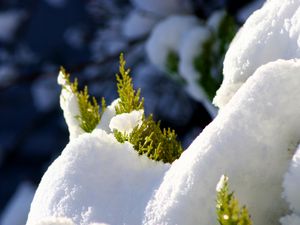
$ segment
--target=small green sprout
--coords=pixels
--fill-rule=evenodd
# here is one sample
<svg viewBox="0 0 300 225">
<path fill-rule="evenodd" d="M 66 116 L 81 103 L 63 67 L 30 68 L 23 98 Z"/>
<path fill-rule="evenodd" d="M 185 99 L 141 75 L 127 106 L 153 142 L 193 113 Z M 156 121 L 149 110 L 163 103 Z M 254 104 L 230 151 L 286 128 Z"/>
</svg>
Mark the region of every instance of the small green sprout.
<svg viewBox="0 0 300 225">
<path fill-rule="evenodd" d="M 127 141 L 131 143 L 136 151 L 141 155 L 146 154 L 149 158 L 157 161 L 161 160 L 166 163 L 171 163 L 180 156 L 183 150 L 179 142 L 176 140 L 177 136 L 174 130 L 166 129 L 161 130 L 159 121 L 157 124 L 153 119 L 153 116 L 146 117 L 143 115 L 141 124 L 136 126 L 130 134 L 124 133 L 117 130 L 113 130 L 115 138 L 120 142 L 123 143 Z M 70 75 L 62 67 L 60 72 L 64 75 L 65 85 L 62 86 L 76 95 L 79 107 L 80 115 L 75 116 L 79 122 L 82 129 L 87 132 L 92 132 L 99 122 L 103 113 L 106 108 L 106 104 L 104 98 L 102 98 L 102 110 L 99 114 L 99 105 L 93 96 L 91 100 L 86 86 L 83 91 L 78 91 L 78 82 L 76 78 L 73 83 L 70 80 Z M 119 74 L 116 75 L 117 83 L 117 88 L 119 96 L 119 101 L 115 108 L 116 114 L 129 113 L 135 110 L 144 110 L 144 99 L 140 97 L 140 88 L 136 92 L 133 87 L 132 79 L 129 74 L 130 70 L 125 68 L 126 63 L 122 53 L 120 59 Z"/>
<path fill-rule="evenodd" d="M 83 91 L 79 91 L 78 88 L 78 81 L 75 77 L 73 84 L 70 80 L 70 74 L 67 73 L 63 67 L 62 66 L 60 70 L 63 75 L 67 85 L 62 88 L 67 88 L 66 86 L 68 86 L 75 95 L 76 95 L 78 103 L 80 113 L 81 114 L 76 116 L 76 118 L 79 122 L 82 129 L 87 132 L 92 132 L 97 125 L 100 121 L 101 116 L 104 111 L 106 107 L 106 104 L 104 98 L 102 98 L 102 113 L 100 114 L 99 110 L 99 106 L 95 97 L 90 98 L 89 94 L 88 93 L 88 88 L 89 87 L 85 86 Z"/>
<path fill-rule="evenodd" d="M 126 60 L 125 62 L 122 52 L 120 55 L 120 59 L 119 74 L 116 75 L 117 83 L 117 89 L 119 96 L 120 100 L 118 104 L 115 108 L 116 112 L 116 114 L 129 113 L 133 111 L 134 110 L 139 110 L 144 108 L 144 99 L 140 99 L 140 89 L 138 89 L 137 93 L 133 88 L 132 79 L 129 75 L 130 71 L 129 69 L 125 70 Z"/>
<path fill-rule="evenodd" d="M 221 178 L 217 187 L 217 203 L 216 208 L 218 219 L 219 224 L 222 225 L 252 225 L 251 219 L 249 214 L 247 208 L 244 206 L 240 209 L 238 201 L 235 196 L 233 192 L 229 193 L 228 177 L 227 177 L 223 175 Z"/>
<path fill-rule="evenodd" d="M 123 134 L 119 131 L 115 131 L 114 133 L 117 140 L 122 143 L 126 141 L 130 142 L 133 146 L 135 150 L 137 150 L 140 155 L 145 154 L 151 159 L 157 161 L 161 161 L 161 160 L 165 163 L 171 163 L 180 157 L 183 150 L 179 142 L 176 140 L 177 136 L 174 130 L 169 129 L 171 128 L 161 130 L 159 121 L 157 124 L 153 119 L 153 116 L 151 115 L 148 117 L 143 119 L 143 121 L 141 125 L 134 128 L 130 135 Z"/>
<path fill-rule="evenodd" d="M 122 143 L 126 141 L 130 142 L 134 148 L 140 155 L 145 154 L 151 159 L 158 161 L 162 160 L 163 162 L 167 163 L 171 163 L 178 158 L 181 154 L 183 150 L 180 143 L 176 140 L 177 136 L 174 130 L 169 129 L 165 129 L 161 130 L 159 121 L 157 124 L 153 119 L 153 116 L 145 117 L 145 114 L 142 119 L 141 125 L 136 126 L 133 130 L 129 135 L 116 130 L 114 130 L 114 134 L 117 140 Z M 120 56 L 120 75 L 117 75 L 117 86 L 120 99 L 119 103 L 115 108 L 117 114 L 125 113 L 129 113 L 135 110 L 144 110 L 144 99 L 140 100 L 140 88 L 136 93 L 133 87 L 132 80 L 129 74 L 129 70 L 124 68 L 126 63 L 123 57 L 123 53 Z"/>
</svg>

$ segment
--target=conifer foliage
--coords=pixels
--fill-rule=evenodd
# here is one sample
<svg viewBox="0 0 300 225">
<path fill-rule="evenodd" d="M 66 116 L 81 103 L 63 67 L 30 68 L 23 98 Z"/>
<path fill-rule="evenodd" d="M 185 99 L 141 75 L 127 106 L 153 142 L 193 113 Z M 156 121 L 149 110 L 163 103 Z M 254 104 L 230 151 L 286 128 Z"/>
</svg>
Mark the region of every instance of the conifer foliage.
<svg viewBox="0 0 300 225">
<path fill-rule="evenodd" d="M 60 70 L 63 75 L 65 80 L 65 86 L 62 87 L 69 90 L 76 95 L 79 108 L 81 114 L 76 116 L 76 117 L 80 124 L 80 127 L 86 132 L 92 132 L 97 125 L 100 121 L 101 116 L 104 111 L 106 106 L 104 98 L 102 101 L 102 113 L 99 113 L 99 106 L 95 97 L 90 98 L 89 94 L 88 93 L 88 88 L 86 85 L 83 90 L 79 90 L 78 87 L 78 81 L 76 77 L 73 83 L 70 80 L 70 74 L 66 72 L 66 71 L 62 66 Z"/>
<path fill-rule="evenodd" d="M 252 223 L 247 209 L 244 205 L 241 209 L 239 205 L 237 198 L 235 197 L 233 192 L 229 192 L 228 177 L 227 177 L 223 175 L 221 178 L 217 187 L 217 203 L 216 208 L 218 219 L 219 225 L 252 225 Z"/>
<path fill-rule="evenodd" d="M 134 91 L 132 80 L 129 74 L 130 70 L 125 68 L 126 63 L 122 53 L 120 57 L 119 74 L 116 75 L 117 83 L 117 89 L 119 96 L 119 100 L 115 108 L 114 107 L 116 115 L 142 110 L 143 114 L 141 119 L 141 123 L 137 124 L 131 132 L 122 132 L 117 129 L 113 130 L 114 135 L 117 140 L 122 143 L 126 141 L 130 142 L 136 151 L 141 155 L 146 154 L 151 160 L 162 161 L 165 163 L 171 163 L 178 158 L 179 158 L 183 150 L 181 144 L 177 140 L 177 136 L 174 130 L 169 129 L 161 129 L 160 122 L 155 122 L 152 115 L 146 117 L 144 113 L 144 99 L 140 97 L 140 89 Z M 102 114 L 103 114 L 106 108 L 106 103 L 103 97 L 102 102 L 101 113 L 99 112 L 100 108 L 95 97 L 90 97 L 88 93 L 88 87 L 86 86 L 83 91 L 78 90 L 78 81 L 76 78 L 73 83 L 70 80 L 70 75 L 61 67 L 61 72 L 63 75 L 64 83 L 63 88 L 64 88 L 76 95 L 80 114 L 75 116 L 79 123 L 81 128 L 86 132 L 92 132 L 100 122 Z"/>
</svg>

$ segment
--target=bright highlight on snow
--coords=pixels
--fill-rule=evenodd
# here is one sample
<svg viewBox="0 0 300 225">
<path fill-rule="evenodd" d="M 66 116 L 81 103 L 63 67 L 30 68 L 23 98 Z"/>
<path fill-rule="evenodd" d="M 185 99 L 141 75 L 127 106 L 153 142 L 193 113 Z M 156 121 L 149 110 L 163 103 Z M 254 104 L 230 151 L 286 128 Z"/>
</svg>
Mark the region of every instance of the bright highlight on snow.
<svg viewBox="0 0 300 225">
<path fill-rule="evenodd" d="M 215 104 L 221 108 L 217 116 L 181 155 L 182 149 L 173 130 L 160 128 L 160 124 L 154 121 L 152 115 L 145 115 L 143 109 L 143 100 L 140 96 L 140 91 L 135 91 L 122 54 L 120 58 L 120 73 L 117 78 L 119 98 L 107 107 L 103 102 L 101 114 L 95 101 L 90 99 L 87 92 L 79 92 L 61 71 L 57 82 L 63 87 L 61 95 L 61 105 L 70 133 L 70 142 L 44 175 L 34 197 L 26 225 L 74 224 L 87 225 L 97 224 L 170 225 L 180 224 L 189 225 L 251 225 L 300 225 L 300 200 L 299 196 L 300 184 L 300 151 L 298 146 L 300 141 L 300 65 L 299 52 L 300 28 L 299 24 L 300 2 L 289 0 L 268 0 L 261 9 L 252 14 L 238 33 L 226 54 L 224 65 L 224 80 L 214 100 Z M 184 33 L 189 40 L 203 42 L 210 33 L 203 27 L 199 27 L 194 19 L 183 16 L 178 28 L 183 32 L 173 37 L 170 47 L 175 55 L 168 55 L 162 40 L 156 37 L 148 43 L 147 48 L 150 55 L 153 43 L 159 43 L 162 51 L 158 58 L 152 58 L 162 67 L 167 65 L 161 62 L 169 57 L 176 63 L 178 51 L 185 55 L 184 62 L 191 62 L 188 54 L 175 45 Z M 194 79 L 193 68 L 186 66 L 176 67 L 171 63 L 169 68 L 180 69 L 190 81 Z M 94 120 L 91 130 L 83 128 L 83 118 L 96 118 L 94 114 L 99 115 L 99 120 Z M 80 104 L 86 104 L 96 110 L 84 117 Z M 208 24 L 213 28 L 219 18 L 215 16 Z M 172 23 L 166 20 L 161 26 L 170 29 Z M 197 44 L 185 42 L 192 49 Z M 179 16 L 172 19 L 180 21 Z M 80 93 L 84 96 L 80 102 Z"/>
</svg>

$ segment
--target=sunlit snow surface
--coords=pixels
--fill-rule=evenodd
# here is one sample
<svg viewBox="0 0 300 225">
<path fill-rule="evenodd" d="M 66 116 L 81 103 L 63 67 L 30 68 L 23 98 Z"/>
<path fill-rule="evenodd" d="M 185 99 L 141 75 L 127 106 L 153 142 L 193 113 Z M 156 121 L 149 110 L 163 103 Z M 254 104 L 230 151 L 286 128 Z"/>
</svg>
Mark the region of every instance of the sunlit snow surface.
<svg viewBox="0 0 300 225">
<path fill-rule="evenodd" d="M 300 1 L 284 0 L 272 0 L 266 2 L 262 8 L 256 11 L 249 17 L 232 42 L 229 49 L 226 54 L 224 61 L 224 78 L 223 83 L 216 96 L 214 102 L 218 107 L 222 108 L 231 98 L 246 80 L 254 73 L 257 68 L 266 63 L 280 59 L 289 59 L 298 58 L 300 55 L 300 24 L 299 20 L 300 14 Z"/>
</svg>

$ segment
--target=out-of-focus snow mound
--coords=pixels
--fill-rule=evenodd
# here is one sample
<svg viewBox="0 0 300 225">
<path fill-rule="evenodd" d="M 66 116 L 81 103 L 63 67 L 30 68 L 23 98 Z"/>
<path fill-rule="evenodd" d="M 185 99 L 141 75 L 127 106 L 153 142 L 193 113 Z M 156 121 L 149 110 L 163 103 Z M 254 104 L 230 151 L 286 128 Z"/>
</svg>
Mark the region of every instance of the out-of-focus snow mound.
<svg viewBox="0 0 300 225">
<path fill-rule="evenodd" d="M 66 217 L 76 224 L 89 224 L 95 222 L 102 222 L 110 224 L 141 224 L 144 210 L 154 190 L 160 183 L 164 173 L 169 168 L 169 164 L 153 161 L 144 156 L 139 156 L 129 143 L 122 144 L 116 141 L 113 134 L 108 134 L 102 130 L 96 129 L 90 134 L 83 134 L 69 143 L 62 153 L 48 169 L 43 177 L 35 195 L 28 218 L 27 225 L 33 225 L 38 221 L 44 218 L 51 217 Z"/>
<path fill-rule="evenodd" d="M 281 60 L 261 66 L 254 74 L 240 89 L 227 105 L 209 126 L 205 128 L 201 134 L 172 166 L 166 174 L 162 183 L 155 195 L 147 206 L 144 224 L 150 225 L 161 224 L 180 224 L 191 225 L 198 224 L 213 225 L 217 224 L 215 212 L 215 187 L 222 174 L 227 174 L 230 178 L 230 184 L 241 203 L 246 204 L 250 212 L 254 224 L 279 224 L 278 220 L 287 210 L 287 205 L 281 197 L 283 176 L 287 170 L 291 156 L 290 149 L 294 149 L 299 140 L 300 132 L 300 122 L 299 118 L 300 110 L 300 60 Z"/>
<path fill-rule="evenodd" d="M 214 104 L 221 108 L 228 103 L 231 98 L 246 80 L 254 73 L 257 68 L 266 63 L 280 59 L 288 59 L 299 58 L 300 54 L 300 1 L 286 0 L 272 0 L 266 2 L 262 8 L 254 12 L 247 20 L 236 36 L 226 54 L 224 61 L 224 79 L 222 85 L 214 99 Z"/>
</svg>

